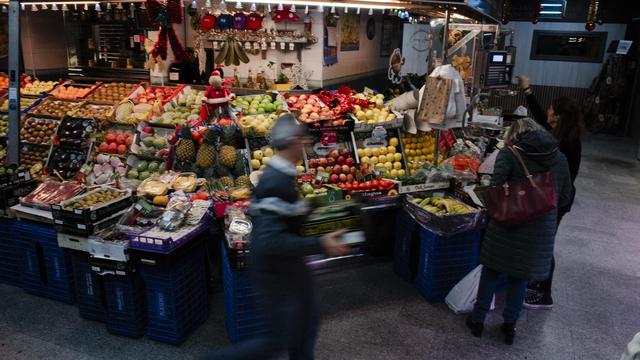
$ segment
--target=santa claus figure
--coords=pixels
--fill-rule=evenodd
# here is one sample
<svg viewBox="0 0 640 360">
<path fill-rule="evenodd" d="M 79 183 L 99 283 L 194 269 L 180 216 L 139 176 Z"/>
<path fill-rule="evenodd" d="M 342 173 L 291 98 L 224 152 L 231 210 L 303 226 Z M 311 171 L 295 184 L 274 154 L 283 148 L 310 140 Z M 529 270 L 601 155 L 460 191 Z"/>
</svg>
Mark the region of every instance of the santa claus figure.
<svg viewBox="0 0 640 360">
<path fill-rule="evenodd" d="M 235 98 L 235 94 L 231 93 L 226 87 L 222 85 L 223 81 L 219 71 L 214 70 L 209 77 L 209 86 L 206 87 L 204 95 L 203 102 L 201 109 L 200 118 L 203 120 L 208 120 L 210 116 L 220 116 L 220 108 L 225 107 L 229 101 Z"/>
</svg>

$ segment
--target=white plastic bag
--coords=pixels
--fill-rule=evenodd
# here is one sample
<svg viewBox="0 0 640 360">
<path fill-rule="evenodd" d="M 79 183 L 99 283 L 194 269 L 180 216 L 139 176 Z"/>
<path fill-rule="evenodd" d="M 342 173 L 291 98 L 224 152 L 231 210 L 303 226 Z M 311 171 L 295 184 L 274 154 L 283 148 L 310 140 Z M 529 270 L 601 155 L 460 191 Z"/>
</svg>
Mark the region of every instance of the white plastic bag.
<svg viewBox="0 0 640 360">
<path fill-rule="evenodd" d="M 482 269 L 482 265 L 479 265 L 454 286 L 445 299 L 445 302 L 454 313 L 459 314 L 468 313 L 472 312 L 476 300 Z M 495 307 L 495 295 L 490 308 L 492 311 Z"/>
</svg>

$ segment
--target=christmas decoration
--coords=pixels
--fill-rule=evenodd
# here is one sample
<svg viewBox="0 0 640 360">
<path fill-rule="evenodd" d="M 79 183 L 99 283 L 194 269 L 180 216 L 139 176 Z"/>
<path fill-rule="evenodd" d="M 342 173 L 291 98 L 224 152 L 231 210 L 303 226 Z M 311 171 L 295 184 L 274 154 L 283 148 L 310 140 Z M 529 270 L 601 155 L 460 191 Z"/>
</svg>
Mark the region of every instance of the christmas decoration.
<svg viewBox="0 0 640 360">
<path fill-rule="evenodd" d="M 262 27 L 262 23 L 263 17 L 259 14 L 255 13 L 251 13 L 247 18 L 247 22 L 246 27 L 247 30 L 256 31 L 261 29 Z"/>
<path fill-rule="evenodd" d="M 147 7 L 150 18 L 154 19 L 154 25 L 160 25 L 160 32 L 158 36 L 158 40 L 151 52 L 153 58 L 159 57 L 165 61 L 167 57 L 167 41 L 170 45 L 176 62 L 182 61 L 186 55 L 183 45 L 180 42 L 173 28 L 173 24 L 178 24 L 182 23 L 182 8 L 180 4 L 180 0 L 167 0 L 165 5 L 156 0 L 147 0 Z"/>
<path fill-rule="evenodd" d="M 501 22 L 501 23 L 505 25 L 509 23 L 510 14 L 511 8 L 511 0 L 504 0 L 502 7 Z"/>
<path fill-rule="evenodd" d="M 234 19 L 232 15 L 228 14 L 222 14 L 218 16 L 217 21 L 217 26 L 220 30 L 231 29 L 233 28 L 233 23 Z"/>
<path fill-rule="evenodd" d="M 207 31 L 214 28 L 216 23 L 216 18 L 214 15 L 210 14 L 206 14 L 201 18 L 200 25 L 200 29 Z"/>
<path fill-rule="evenodd" d="M 247 22 L 247 17 L 244 13 L 240 12 L 239 12 L 234 15 L 233 28 L 238 30 L 242 30 L 246 28 Z"/>
<path fill-rule="evenodd" d="M 588 10 L 587 22 L 584 28 L 588 31 L 592 31 L 595 29 L 597 20 L 600 23 L 602 21 L 601 19 L 597 19 L 599 12 L 599 0 L 590 0 Z"/>
<path fill-rule="evenodd" d="M 295 22 L 299 21 L 299 16 L 294 12 L 292 10 L 290 5 L 285 6 L 281 5 L 280 5 L 272 17 L 272 18 L 275 23 L 279 23 L 285 21 Z"/>
<path fill-rule="evenodd" d="M 235 95 L 229 91 L 226 87 L 222 85 L 222 78 L 218 70 L 214 70 L 209 78 L 209 86 L 206 86 L 203 102 L 201 109 L 200 117 L 203 121 L 207 119 L 212 115 L 218 116 L 220 111 L 220 107 L 226 106 L 229 101 L 235 98 Z"/>
</svg>

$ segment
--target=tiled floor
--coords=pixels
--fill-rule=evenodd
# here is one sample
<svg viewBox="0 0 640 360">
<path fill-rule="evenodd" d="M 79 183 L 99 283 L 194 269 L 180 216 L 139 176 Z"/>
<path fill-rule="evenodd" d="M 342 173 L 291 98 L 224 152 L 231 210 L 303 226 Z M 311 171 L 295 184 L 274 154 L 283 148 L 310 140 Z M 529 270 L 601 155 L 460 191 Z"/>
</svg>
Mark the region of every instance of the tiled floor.
<svg viewBox="0 0 640 360">
<path fill-rule="evenodd" d="M 490 315 L 485 336 L 481 339 L 471 338 L 463 324 L 463 317 L 454 315 L 446 306 L 428 304 L 414 288 L 394 275 L 390 263 L 380 263 L 324 275 L 319 278 L 323 316 L 322 328 L 317 348 L 317 359 L 536 359 L 547 360 L 618 359 L 625 345 L 640 328 L 640 241 L 640 164 L 633 157 L 637 150 L 628 142 L 617 138 L 600 137 L 587 141 L 581 173 L 577 181 L 578 195 L 574 209 L 564 220 L 557 241 L 557 267 L 554 285 L 555 308 L 551 311 L 525 311 L 519 324 L 519 332 L 514 347 L 502 345 L 497 327 L 501 320 L 497 311 Z M 145 339 L 133 340 L 108 334 L 102 324 L 80 319 L 76 307 L 29 295 L 16 288 L 0 285 L 0 359 L 176 359 L 197 357 L 207 350 L 223 347 L 227 343 L 223 321 L 222 298 L 219 293 L 213 298 L 211 318 L 181 347 L 165 345 Z"/>
</svg>

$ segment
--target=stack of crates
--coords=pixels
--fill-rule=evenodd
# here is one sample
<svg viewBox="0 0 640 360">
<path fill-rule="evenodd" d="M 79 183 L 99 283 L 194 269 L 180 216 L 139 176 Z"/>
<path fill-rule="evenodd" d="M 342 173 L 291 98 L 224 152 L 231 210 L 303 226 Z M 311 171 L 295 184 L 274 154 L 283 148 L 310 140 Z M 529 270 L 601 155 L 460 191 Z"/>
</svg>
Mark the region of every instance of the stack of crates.
<svg viewBox="0 0 640 360">
<path fill-rule="evenodd" d="M 106 317 L 105 299 L 103 277 L 92 271 L 88 253 L 74 250 L 67 250 L 71 257 L 73 267 L 77 304 L 80 316 L 88 320 L 101 321 L 105 321 Z"/>
<path fill-rule="evenodd" d="M 424 228 L 420 226 L 420 254 L 415 284 L 419 292 L 430 302 L 442 302 L 453 287 L 465 276 L 478 265 L 480 246 L 480 232 L 476 230 L 453 235 L 441 235 Z"/>
<path fill-rule="evenodd" d="M 15 236 L 19 244 L 20 270 L 20 283 L 23 289 L 32 294 L 70 303 L 75 301 L 71 261 L 70 255 L 58 246 L 57 234 L 52 225 L 25 220 L 21 220 L 15 223 Z"/>
<path fill-rule="evenodd" d="M 396 236 L 394 247 L 393 264 L 395 273 L 400 277 L 408 282 L 412 283 L 415 277 L 415 269 L 417 261 L 417 252 L 419 243 L 418 236 L 418 225 L 414 219 L 405 211 L 397 211 L 396 230 Z"/>
<path fill-rule="evenodd" d="M 255 291 L 248 271 L 234 271 L 231 267 L 225 244 L 222 241 L 222 265 L 224 288 L 225 319 L 228 337 L 230 342 L 234 344 L 244 340 L 254 338 L 258 335 L 262 334 L 266 331 L 264 315 L 265 309 L 259 305 Z"/>
<path fill-rule="evenodd" d="M 20 273 L 19 250 L 19 244 L 16 239 L 14 232 L 16 219 L 0 218 L 0 283 L 9 285 L 20 286 Z"/>
<path fill-rule="evenodd" d="M 205 322 L 208 317 L 209 306 L 207 288 L 205 248 L 201 237 L 191 240 L 182 247 L 168 254 L 139 251 L 132 252 L 131 256 L 135 259 L 145 285 L 148 321 L 146 335 L 151 339 L 162 342 L 177 345 L 185 341 L 192 332 Z"/>
<path fill-rule="evenodd" d="M 139 273 L 130 269 L 103 275 L 103 282 L 105 298 L 106 316 L 106 327 L 109 332 L 115 334 L 135 338 L 142 337 L 145 333 L 145 328 L 147 324 L 147 311 L 145 295 L 145 287 Z"/>
</svg>

